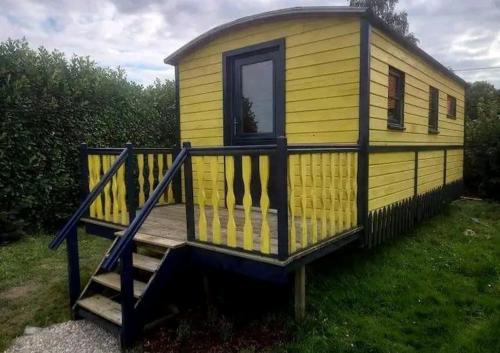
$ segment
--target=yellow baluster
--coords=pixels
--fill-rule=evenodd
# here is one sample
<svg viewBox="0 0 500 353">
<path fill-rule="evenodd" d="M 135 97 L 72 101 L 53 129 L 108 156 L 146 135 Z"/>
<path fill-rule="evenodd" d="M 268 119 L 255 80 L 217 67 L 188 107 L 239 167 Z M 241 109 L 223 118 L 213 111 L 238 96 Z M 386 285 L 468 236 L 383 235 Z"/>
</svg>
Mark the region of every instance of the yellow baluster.
<svg viewBox="0 0 500 353">
<path fill-rule="evenodd" d="M 225 165 L 226 169 L 226 178 L 227 190 L 226 201 L 228 213 L 227 228 L 227 245 L 231 247 L 236 247 L 236 225 L 234 215 L 235 202 L 234 185 L 234 156 L 227 156 Z"/>
<path fill-rule="evenodd" d="M 199 217 L 198 221 L 199 231 L 199 240 L 203 241 L 207 241 L 208 237 L 207 236 L 207 221 L 205 211 L 205 204 L 206 198 L 204 182 L 204 161 L 202 156 L 197 159 L 197 171 L 198 193 Z"/>
<path fill-rule="evenodd" d="M 321 174 L 322 180 L 321 189 L 322 203 L 321 224 L 321 239 L 325 239 L 327 236 L 327 154 L 322 153 L 321 156 Z"/>
<path fill-rule="evenodd" d="M 92 155 L 88 155 L 87 159 L 88 167 L 88 174 L 89 178 L 88 181 L 89 191 L 92 191 L 95 186 L 96 183 L 94 173 L 95 175 L 94 168 L 95 168 L 94 163 L 94 159 Z M 89 211 L 91 219 L 96 217 L 96 202 L 94 201 L 90 206 Z"/>
<path fill-rule="evenodd" d="M 212 206 L 213 210 L 212 229 L 212 239 L 213 243 L 217 244 L 221 244 L 221 225 L 219 217 L 219 201 L 218 178 L 218 158 L 215 156 L 210 157 L 210 164 L 212 187 Z"/>
<path fill-rule="evenodd" d="M 105 221 L 110 222 L 111 220 L 111 199 L 110 192 L 111 186 L 109 182 L 104 186 L 103 194 L 104 192 L 104 217 Z M 109 170 L 110 166 L 110 156 L 108 155 L 104 155 L 102 156 L 103 168 L 103 173 L 105 173 Z"/>
<path fill-rule="evenodd" d="M 307 176 L 306 171 L 307 161 L 306 159 L 307 155 L 301 153 L 300 158 L 300 169 L 301 191 L 301 244 L 302 248 L 306 248 L 308 244 L 307 215 Z"/>
<path fill-rule="evenodd" d="M 170 203 L 174 202 L 174 198 L 173 191 L 172 183 L 170 183 L 167 189 L 167 202 Z M 167 154 L 166 157 L 168 168 L 170 168 L 172 164 L 172 154 Z"/>
<path fill-rule="evenodd" d="M 351 196 L 352 198 L 351 191 L 351 153 L 346 153 L 346 170 L 347 174 L 346 179 L 346 204 L 347 202 L 346 209 L 346 220 L 347 228 L 351 228 L 352 224 L 351 214 L 352 210 L 351 203 Z"/>
<path fill-rule="evenodd" d="M 317 243 L 318 239 L 318 235 L 317 212 L 317 172 L 316 174 L 317 168 L 317 154 L 312 153 L 311 158 L 311 169 L 312 185 L 311 189 L 312 207 L 311 217 L 312 235 L 312 242 L 313 244 Z"/>
<path fill-rule="evenodd" d="M 148 177 L 149 189 L 148 198 L 152 195 L 154 188 L 154 183 L 155 179 L 154 174 L 154 154 L 149 154 L 147 155 L 148 167 Z"/>
<path fill-rule="evenodd" d="M 343 173 L 344 175 L 345 164 L 343 161 L 344 157 L 344 153 L 339 153 L 339 169 L 338 167 L 339 173 L 339 231 L 343 231 L 345 229 L 344 226 L 344 220 L 345 216 L 344 211 L 344 206 L 343 202 L 344 198 L 343 199 L 344 190 Z"/>
<path fill-rule="evenodd" d="M 289 164 L 289 169 L 288 167 L 289 175 L 288 174 L 289 182 L 289 204 L 290 220 L 290 224 L 289 231 L 290 229 L 289 240 L 289 249 L 290 253 L 294 253 L 297 249 L 297 245 L 296 243 L 297 239 L 295 219 L 295 196 L 296 198 L 295 191 L 295 169 L 296 155 L 290 155 L 288 160 Z"/>
<path fill-rule="evenodd" d="M 125 177 L 125 165 L 123 165 L 118 169 L 117 176 L 118 190 L 119 210 L 120 214 L 121 224 L 126 225 L 129 223 L 129 218 L 126 200 L 126 192 L 127 192 L 126 188 Z"/>
<path fill-rule="evenodd" d="M 119 223 L 119 209 L 118 190 L 117 177 L 117 173 L 115 173 L 112 178 L 112 217 L 113 223 Z M 117 157 L 115 156 L 111 156 L 110 161 L 111 165 L 112 164 L 116 161 Z"/>
<path fill-rule="evenodd" d="M 101 156 L 99 155 L 95 155 L 94 158 L 95 168 L 94 168 L 96 184 L 101 180 Z M 104 219 L 103 215 L 102 202 L 101 194 L 99 194 L 96 199 L 95 204 L 96 202 L 96 218 L 99 219 Z"/>
<path fill-rule="evenodd" d="M 163 156 L 162 154 L 158 154 L 157 156 L 158 170 L 158 183 L 162 180 L 164 175 L 163 170 Z M 165 203 L 165 195 L 162 194 L 159 199 L 158 203 L 161 204 Z"/>
<path fill-rule="evenodd" d="M 142 154 L 137 154 L 138 175 L 139 193 L 138 197 L 139 199 L 139 207 L 143 206 L 145 202 L 144 181 L 144 155 Z"/>
<path fill-rule="evenodd" d="M 353 192 L 352 212 L 353 216 L 352 217 L 353 221 L 353 225 L 357 225 L 357 154 L 353 152 L 353 167 L 352 165 L 353 172 L 353 176 L 351 181 Z"/>
<path fill-rule="evenodd" d="M 330 172 L 331 176 L 330 195 L 330 234 L 331 236 L 335 235 L 336 231 L 336 187 L 335 180 L 336 182 L 336 170 L 338 162 L 336 161 L 338 158 L 338 153 L 331 153 L 330 156 Z"/>
<path fill-rule="evenodd" d="M 261 186 L 261 193 L 260 204 L 262 217 L 261 230 L 261 252 L 265 254 L 270 254 L 270 230 L 268 220 L 268 212 L 270 203 L 268 193 L 269 167 L 269 157 L 264 155 L 259 156 L 259 170 Z"/>
<path fill-rule="evenodd" d="M 243 205 L 245 218 L 244 223 L 243 246 L 245 250 L 253 250 L 253 229 L 251 216 L 252 210 L 252 200 L 250 187 L 251 177 L 251 160 L 250 156 L 242 156 L 242 169 L 244 188 Z"/>
</svg>

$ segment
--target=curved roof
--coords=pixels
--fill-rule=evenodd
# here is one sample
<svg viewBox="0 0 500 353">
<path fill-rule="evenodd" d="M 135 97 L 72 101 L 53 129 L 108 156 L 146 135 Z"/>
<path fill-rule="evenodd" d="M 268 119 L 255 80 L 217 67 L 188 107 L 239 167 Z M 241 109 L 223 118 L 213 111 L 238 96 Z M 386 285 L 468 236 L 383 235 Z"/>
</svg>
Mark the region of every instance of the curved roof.
<svg viewBox="0 0 500 353">
<path fill-rule="evenodd" d="M 424 59 L 430 64 L 448 76 L 465 85 L 465 81 L 420 48 L 395 31 L 369 9 L 365 7 L 333 6 L 311 6 L 309 7 L 295 7 L 266 12 L 241 18 L 213 28 L 192 40 L 171 54 L 164 59 L 165 64 L 176 65 L 181 58 L 206 43 L 226 33 L 242 27 L 258 23 L 267 22 L 278 19 L 309 16 L 314 17 L 349 15 L 356 15 L 366 17 L 372 25 L 380 29 L 401 45 Z"/>
<path fill-rule="evenodd" d="M 288 8 L 261 13 L 240 18 L 213 28 L 197 37 L 186 44 L 168 56 L 164 60 L 165 63 L 175 65 L 180 58 L 203 44 L 216 38 L 225 33 L 235 29 L 256 23 L 267 22 L 273 20 L 292 17 L 315 16 L 324 16 L 344 14 L 362 14 L 367 12 L 367 8 L 343 6 L 313 6 L 309 7 L 298 7 Z"/>
</svg>

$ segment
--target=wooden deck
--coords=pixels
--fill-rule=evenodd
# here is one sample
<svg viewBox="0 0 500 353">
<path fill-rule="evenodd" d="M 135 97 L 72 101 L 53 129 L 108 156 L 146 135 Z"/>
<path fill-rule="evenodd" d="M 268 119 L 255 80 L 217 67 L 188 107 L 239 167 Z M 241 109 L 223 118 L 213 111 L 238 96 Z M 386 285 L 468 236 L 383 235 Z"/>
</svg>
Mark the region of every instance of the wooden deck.
<svg viewBox="0 0 500 353">
<path fill-rule="evenodd" d="M 183 242 L 187 242 L 186 235 L 186 212 L 184 204 L 170 204 L 156 207 L 145 221 L 138 233 L 149 236 L 169 239 Z M 252 213 L 252 223 L 254 235 L 254 246 L 253 250 L 260 251 L 260 231 L 262 220 L 260 209 L 255 209 Z M 277 216 L 275 211 L 271 210 L 268 214 L 268 221 L 270 229 L 271 239 L 271 254 L 277 254 Z M 234 214 L 237 230 L 237 239 L 236 243 L 238 248 L 243 248 L 243 236 L 244 214 L 243 209 L 236 207 Z M 219 208 L 219 218 L 221 225 L 221 244 L 226 244 L 227 234 L 226 230 L 227 218 L 227 209 Z M 208 240 L 207 244 L 212 244 L 212 232 L 211 232 L 213 213 L 211 207 L 207 207 L 205 212 L 207 218 Z M 196 233 L 198 237 L 198 230 L 197 223 L 199 212 L 198 207 L 195 207 Z"/>
<path fill-rule="evenodd" d="M 186 212 L 184 204 L 170 204 L 155 207 L 139 231 L 135 238 L 137 240 L 158 245 L 165 243 L 165 246 L 170 247 L 180 246 L 187 241 L 186 222 Z M 261 239 L 260 234 L 262 222 L 262 215 L 259 208 L 253 208 L 251 217 L 253 230 L 253 250 L 258 253 L 261 247 Z M 278 244 L 277 215 L 276 210 L 270 209 L 267 217 L 270 230 L 270 253 L 274 255 L 278 253 Z M 241 206 L 235 206 L 234 215 L 236 226 L 236 248 L 233 250 L 243 249 L 243 239 L 244 211 Z M 219 210 L 219 218 L 221 225 L 221 245 L 227 245 L 227 235 L 226 228 L 228 217 L 227 209 L 221 207 Z M 205 245 L 212 247 L 216 245 L 212 241 L 212 229 L 213 211 L 212 207 L 206 207 L 205 212 L 207 220 L 208 240 Z M 314 244 L 310 243 L 305 246 L 302 246 L 299 234 L 297 234 L 296 249 L 310 250 L 315 248 L 319 243 Z M 195 225 L 196 237 L 198 240 L 198 225 L 199 209 L 195 205 Z M 356 228 L 342 230 L 333 237 L 329 236 L 328 239 L 340 237 L 345 233 Z M 306 219 L 309 237 L 311 237 L 312 229 L 311 218 Z M 301 218 L 296 216 L 295 220 L 297 232 L 300 232 L 301 226 Z M 318 237 L 320 233 L 321 222 L 319 220 L 316 223 Z M 246 253 L 240 252 L 241 256 Z M 299 254 L 299 250 L 294 254 Z"/>
</svg>

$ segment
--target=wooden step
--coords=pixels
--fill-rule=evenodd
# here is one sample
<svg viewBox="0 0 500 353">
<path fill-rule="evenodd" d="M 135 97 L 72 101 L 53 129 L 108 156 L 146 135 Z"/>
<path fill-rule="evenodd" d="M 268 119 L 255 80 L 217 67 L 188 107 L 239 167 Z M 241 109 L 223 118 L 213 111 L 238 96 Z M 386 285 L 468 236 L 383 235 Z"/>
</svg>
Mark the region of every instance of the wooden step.
<svg viewBox="0 0 500 353">
<path fill-rule="evenodd" d="M 76 303 L 81 307 L 107 320 L 112 322 L 117 325 L 122 325 L 121 307 L 120 303 L 114 301 L 100 294 L 97 294 L 80 300 Z"/>
<path fill-rule="evenodd" d="M 136 233 L 135 238 L 134 236 L 134 241 L 142 243 L 149 245 L 156 246 L 164 248 L 174 248 L 179 247 L 185 244 L 185 241 L 178 240 L 151 235 L 143 233 Z M 115 233 L 115 235 L 120 236 L 124 235 L 124 231 L 120 231 Z"/>
<path fill-rule="evenodd" d="M 120 292 L 121 290 L 121 278 L 119 274 L 112 272 L 108 272 L 110 273 L 105 273 L 97 275 L 92 277 L 93 281 Z M 133 281 L 134 293 L 134 297 L 138 298 L 142 295 L 146 286 L 146 283 L 136 280 Z"/>
<path fill-rule="evenodd" d="M 136 253 L 133 253 L 133 266 L 140 269 L 151 272 L 155 272 L 159 267 L 161 262 L 161 260 L 156 258 Z"/>
</svg>

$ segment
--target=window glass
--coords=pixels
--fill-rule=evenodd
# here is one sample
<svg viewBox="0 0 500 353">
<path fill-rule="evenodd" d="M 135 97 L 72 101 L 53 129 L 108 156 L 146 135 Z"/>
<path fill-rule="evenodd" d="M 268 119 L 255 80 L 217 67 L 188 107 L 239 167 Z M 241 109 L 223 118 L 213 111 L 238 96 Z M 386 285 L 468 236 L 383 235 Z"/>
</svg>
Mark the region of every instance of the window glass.
<svg viewBox="0 0 500 353">
<path fill-rule="evenodd" d="M 429 96 L 429 130 L 433 131 L 437 131 L 438 129 L 438 116 L 439 96 L 439 92 L 436 88 L 432 87 L 430 87 Z"/>
<path fill-rule="evenodd" d="M 273 118 L 274 112 L 273 105 L 273 64 L 272 60 L 268 60 L 260 62 L 241 66 L 242 96 L 241 107 L 242 111 L 243 129 L 243 133 L 273 133 Z"/>
<path fill-rule="evenodd" d="M 456 116 L 456 98 L 449 95 L 447 97 L 447 113 L 448 117 L 453 118 L 457 117 Z"/>
<path fill-rule="evenodd" d="M 403 127 L 403 110 L 404 102 L 403 104 L 404 86 L 404 73 L 401 72 L 391 67 L 389 70 L 388 87 L 388 123 L 389 127 Z"/>
</svg>

